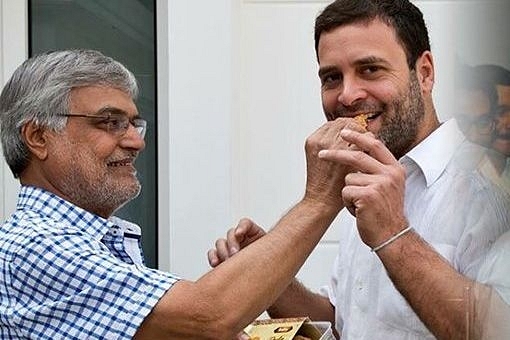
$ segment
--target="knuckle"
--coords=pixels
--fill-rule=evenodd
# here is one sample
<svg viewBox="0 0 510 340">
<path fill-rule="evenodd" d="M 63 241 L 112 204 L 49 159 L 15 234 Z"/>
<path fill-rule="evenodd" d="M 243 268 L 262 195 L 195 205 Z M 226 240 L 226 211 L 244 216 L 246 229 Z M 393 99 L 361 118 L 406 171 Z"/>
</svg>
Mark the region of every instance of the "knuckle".
<svg viewBox="0 0 510 340">
<path fill-rule="evenodd" d="M 315 147 L 320 144 L 320 139 L 313 135 L 307 138 L 305 142 L 305 149 L 308 153 L 309 152 L 313 150 L 317 148 Z"/>
<path fill-rule="evenodd" d="M 238 223 L 238 225 L 249 223 L 252 221 L 249 218 L 245 217 L 244 217 L 240 219 Z"/>
<path fill-rule="evenodd" d="M 404 167 L 402 165 L 398 164 L 397 166 L 391 167 L 390 174 L 395 180 L 405 180 L 406 176 L 406 171 Z"/>
<path fill-rule="evenodd" d="M 351 154 L 352 156 L 353 161 L 365 162 L 370 156 L 365 153 L 364 151 L 360 150 L 356 150 Z"/>
<path fill-rule="evenodd" d="M 385 147 L 384 143 L 381 140 L 373 138 L 373 139 L 368 140 L 369 148 L 378 152 L 384 149 Z"/>
</svg>

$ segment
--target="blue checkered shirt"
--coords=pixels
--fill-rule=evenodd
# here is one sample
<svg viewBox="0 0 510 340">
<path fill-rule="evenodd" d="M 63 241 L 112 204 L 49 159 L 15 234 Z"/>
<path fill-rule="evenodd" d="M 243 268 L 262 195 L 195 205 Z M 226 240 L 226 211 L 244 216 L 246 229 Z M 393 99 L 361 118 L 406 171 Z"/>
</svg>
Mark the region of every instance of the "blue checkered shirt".
<svg viewBox="0 0 510 340">
<path fill-rule="evenodd" d="M 16 211 L 0 229 L 0 339 L 130 339 L 161 297 L 178 279 L 170 274 L 145 267 L 141 262 L 137 226 L 118 219 L 106 220 L 74 205 L 47 191 L 32 187 L 23 186 L 20 192 Z"/>
</svg>

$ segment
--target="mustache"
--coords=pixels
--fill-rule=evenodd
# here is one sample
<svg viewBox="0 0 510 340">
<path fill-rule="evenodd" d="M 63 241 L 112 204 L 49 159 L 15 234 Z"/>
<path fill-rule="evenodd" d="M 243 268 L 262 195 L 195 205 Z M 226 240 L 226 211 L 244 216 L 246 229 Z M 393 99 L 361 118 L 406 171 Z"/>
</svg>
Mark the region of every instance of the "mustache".
<svg viewBox="0 0 510 340">
<path fill-rule="evenodd" d="M 138 155 L 138 152 L 134 151 L 130 151 L 123 154 L 115 155 L 111 157 L 107 160 L 108 163 L 113 162 L 125 161 L 129 161 L 134 163 Z"/>
<path fill-rule="evenodd" d="M 383 111 L 384 107 L 362 103 L 352 105 L 350 106 L 346 106 L 342 105 L 338 106 L 334 112 L 327 112 L 326 117 L 330 120 L 334 120 L 341 117 L 353 117 L 361 113 L 367 113 Z"/>
<path fill-rule="evenodd" d="M 495 139 L 506 140 L 510 140 L 510 132 L 507 133 L 499 134 L 497 134 L 497 133 L 493 135 L 494 140 Z"/>
</svg>

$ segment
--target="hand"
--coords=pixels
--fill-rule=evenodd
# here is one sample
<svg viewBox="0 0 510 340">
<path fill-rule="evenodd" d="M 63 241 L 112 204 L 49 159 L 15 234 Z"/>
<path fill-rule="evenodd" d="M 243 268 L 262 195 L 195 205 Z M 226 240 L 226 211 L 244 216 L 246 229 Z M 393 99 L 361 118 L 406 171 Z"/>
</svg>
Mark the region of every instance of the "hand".
<svg viewBox="0 0 510 340">
<path fill-rule="evenodd" d="M 228 230 L 226 238 L 221 238 L 216 241 L 215 248 L 209 250 L 207 254 L 209 263 L 211 267 L 215 267 L 234 255 L 240 250 L 252 243 L 266 234 L 264 230 L 252 221 L 249 219 L 245 218 L 240 220 L 237 226 Z"/>
<path fill-rule="evenodd" d="M 344 180 L 346 175 L 354 170 L 350 165 L 339 162 L 326 162 L 318 157 L 318 152 L 324 149 L 337 150 L 345 150 L 352 149 L 352 145 L 340 136 L 340 132 L 344 129 L 355 130 L 361 132 L 366 132 L 353 118 L 339 118 L 335 120 L 327 122 L 307 138 L 305 146 L 307 165 L 307 177 L 305 199 L 309 199 L 330 205 L 339 211 L 343 208 L 343 202 L 340 194 L 345 184 Z"/>
<path fill-rule="evenodd" d="M 403 229 L 407 224 L 404 212 L 404 199 L 406 174 L 404 169 L 382 142 L 369 133 L 363 134 L 353 131 L 343 130 L 340 135 L 345 141 L 356 145 L 360 150 L 325 150 L 320 152 L 320 158 L 348 165 L 357 171 L 348 174 L 345 179 L 345 186 L 342 191 L 342 198 L 345 205 L 356 218 L 358 230 L 363 241 L 371 247 L 375 247 Z"/>
</svg>

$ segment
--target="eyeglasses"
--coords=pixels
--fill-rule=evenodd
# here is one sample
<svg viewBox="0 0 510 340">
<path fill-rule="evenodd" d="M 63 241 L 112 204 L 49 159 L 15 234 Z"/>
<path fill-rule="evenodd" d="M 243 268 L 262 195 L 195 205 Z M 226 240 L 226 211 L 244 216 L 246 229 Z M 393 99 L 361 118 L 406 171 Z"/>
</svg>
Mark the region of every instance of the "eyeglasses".
<svg viewBox="0 0 510 340">
<path fill-rule="evenodd" d="M 144 138 L 147 126 L 147 121 L 139 117 L 132 118 L 130 119 L 124 111 L 108 108 L 100 111 L 94 114 L 75 113 L 65 114 L 60 114 L 60 116 L 71 117 L 80 117 L 92 119 L 97 121 L 96 123 L 98 127 L 118 137 L 124 136 L 131 125 L 135 128 L 139 135 Z"/>
<path fill-rule="evenodd" d="M 479 117 L 471 117 L 467 115 L 462 115 L 458 117 L 458 121 L 461 126 L 466 130 L 470 128 L 475 128 L 479 134 L 491 134 L 494 130 L 495 126 L 495 122 L 493 117 L 489 114 L 485 114 Z"/>
</svg>

